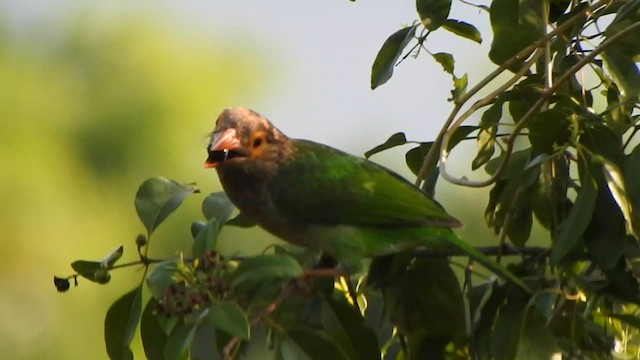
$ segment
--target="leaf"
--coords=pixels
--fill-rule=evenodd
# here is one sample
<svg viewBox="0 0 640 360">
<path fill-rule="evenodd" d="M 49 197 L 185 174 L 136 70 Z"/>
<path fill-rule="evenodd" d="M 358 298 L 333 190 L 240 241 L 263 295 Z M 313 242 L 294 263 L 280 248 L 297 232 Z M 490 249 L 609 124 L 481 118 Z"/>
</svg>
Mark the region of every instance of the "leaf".
<svg viewBox="0 0 640 360">
<path fill-rule="evenodd" d="M 405 159 L 407 165 L 414 175 L 418 174 L 422 165 L 422 163 L 432 144 L 431 141 L 427 143 L 421 143 L 420 146 L 414 148 L 408 151 L 405 155 Z"/>
<path fill-rule="evenodd" d="M 462 21 L 451 19 L 447 19 L 442 26 L 445 29 L 455 34 L 481 44 L 482 42 L 482 38 L 480 33 L 477 28 L 473 25 Z"/>
<path fill-rule="evenodd" d="M 500 180 L 507 180 L 512 178 L 516 175 L 523 171 L 528 163 L 531 152 L 530 148 L 513 152 L 510 157 L 508 162 L 503 171 L 498 178 Z M 493 175 L 497 172 L 501 163 L 503 162 L 504 154 L 487 162 L 485 170 L 488 174 Z"/>
<path fill-rule="evenodd" d="M 101 262 L 80 260 L 76 260 L 71 265 L 72 269 L 78 273 L 81 276 L 93 282 L 97 282 L 95 276 L 96 272 L 102 270 L 106 270 Z"/>
<path fill-rule="evenodd" d="M 245 312 L 235 301 L 216 301 L 209 310 L 209 318 L 212 325 L 216 328 L 226 333 L 231 336 L 244 340 L 249 340 L 250 336 L 250 326 Z"/>
<path fill-rule="evenodd" d="M 616 319 L 627 325 L 628 325 L 640 330 L 640 317 L 636 315 L 632 314 L 609 314 L 608 317 Z"/>
<path fill-rule="evenodd" d="M 202 229 L 200 231 L 194 239 L 194 243 L 192 247 L 192 255 L 194 258 L 198 258 L 202 256 L 207 251 L 215 249 L 216 242 L 219 230 L 218 220 L 214 217 L 207 221 L 206 226 Z"/>
<path fill-rule="evenodd" d="M 634 97 L 640 95 L 640 72 L 635 62 L 627 55 L 623 53 L 623 50 L 616 46 L 612 46 L 603 51 L 601 55 L 611 75 L 620 89 L 623 98 Z"/>
<path fill-rule="evenodd" d="M 550 154 L 554 152 L 554 147 L 563 145 L 570 141 L 571 133 L 571 123 L 568 118 L 568 114 L 564 111 L 553 109 L 549 109 L 535 116 L 529 128 L 529 138 L 535 155 L 542 153 Z"/>
<path fill-rule="evenodd" d="M 452 1 L 450 0 L 416 0 L 416 8 L 422 23 L 427 29 L 431 31 L 435 30 L 443 24 L 449 15 Z"/>
<path fill-rule="evenodd" d="M 367 151 L 366 151 L 364 155 L 367 159 L 373 155 L 391 148 L 401 145 L 405 144 L 407 142 L 405 134 L 401 131 L 390 136 L 384 143 L 373 148 Z"/>
<path fill-rule="evenodd" d="M 198 191 L 194 185 L 177 183 L 179 182 L 161 177 L 147 179 L 139 188 L 134 201 L 138 216 L 144 225 L 150 235 L 182 202 L 188 195 Z"/>
<path fill-rule="evenodd" d="M 199 323 L 194 322 L 186 323 L 176 329 L 169 335 L 166 346 L 164 350 L 164 360 L 186 360 L 192 343 L 195 337 Z"/>
<path fill-rule="evenodd" d="M 444 71 L 452 75 L 454 74 L 454 68 L 455 62 L 454 58 L 452 54 L 440 52 L 440 53 L 431 54 L 435 61 L 436 61 L 443 67 Z"/>
<path fill-rule="evenodd" d="M 520 332 L 526 311 L 526 301 L 521 301 L 510 299 L 505 306 L 501 308 L 496 319 L 493 331 L 491 335 L 492 340 L 491 343 L 492 353 L 496 359 L 500 360 L 505 359 L 515 359 L 520 338 Z"/>
<path fill-rule="evenodd" d="M 453 80 L 454 88 L 451 92 L 452 96 L 447 100 L 450 101 L 455 101 L 453 102 L 460 100 L 466 93 L 466 91 L 468 83 L 468 79 L 467 74 L 465 74 L 460 78 L 453 76 Z"/>
<path fill-rule="evenodd" d="M 594 180 L 588 172 L 586 172 L 582 181 L 581 187 L 576 198 L 576 200 L 567 217 L 560 225 L 554 246 L 551 251 L 550 261 L 553 265 L 557 265 L 567 254 L 573 250 L 589 225 L 596 203 L 597 188 Z"/>
<path fill-rule="evenodd" d="M 146 282 L 147 286 L 150 291 L 152 296 L 157 300 L 163 297 L 166 290 L 174 281 L 173 278 L 174 274 L 178 271 L 177 265 L 174 261 L 169 260 L 156 264 L 147 276 Z"/>
<path fill-rule="evenodd" d="M 462 141 L 467 139 L 468 136 L 479 128 L 478 126 L 470 126 L 462 126 L 458 127 L 450 137 L 449 141 L 447 145 L 447 151 L 451 151 L 454 147 Z"/>
<path fill-rule="evenodd" d="M 104 324 L 104 329 L 106 349 L 110 359 L 133 359 L 133 354 L 129 347 L 139 322 L 142 309 L 141 301 L 142 293 L 142 286 L 139 286 L 124 295 L 113 303 L 107 312 Z"/>
<path fill-rule="evenodd" d="M 163 352 L 167 342 L 167 335 L 159 323 L 157 315 L 153 315 L 158 303 L 154 298 L 151 298 L 146 305 L 143 311 L 140 326 L 141 337 L 144 351 L 146 358 L 150 360 L 164 360 Z"/>
<path fill-rule="evenodd" d="M 220 228 L 226 222 L 235 207 L 224 192 L 215 192 L 208 195 L 203 201 L 202 206 L 202 210 L 203 214 L 207 220 L 213 219 L 217 220 L 217 224 Z"/>
<path fill-rule="evenodd" d="M 296 329 L 287 331 L 287 335 L 311 360 L 323 360 L 327 359 L 338 360 L 347 360 L 350 358 L 339 347 L 324 335 L 307 329 Z"/>
<path fill-rule="evenodd" d="M 238 227 L 243 228 L 247 228 L 252 227 L 257 225 L 256 222 L 250 219 L 240 212 L 238 215 L 231 219 L 226 222 L 226 225 Z"/>
<path fill-rule="evenodd" d="M 545 23 L 542 12 L 542 7 L 539 0 L 495 0 L 491 2 L 490 13 L 490 20 L 494 35 L 489 54 L 489 58 L 496 64 L 501 64 L 536 40 L 544 35 Z"/>
<path fill-rule="evenodd" d="M 611 194 L 621 211 L 625 221 L 625 227 L 627 234 L 633 236 L 640 241 L 640 235 L 634 214 L 631 201 L 630 200 L 625 189 L 625 184 L 623 176 L 621 172 L 616 165 L 609 161 L 605 160 L 603 162 L 603 171 L 604 177 Z"/>
<path fill-rule="evenodd" d="M 391 78 L 397 61 L 401 55 L 403 50 L 414 37 L 417 25 L 413 25 L 399 30 L 387 38 L 377 55 L 372 66 L 371 75 L 371 88 L 372 90 L 385 83 Z"/>
<path fill-rule="evenodd" d="M 366 325 L 364 317 L 351 305 L 331 298 L 326 298 L 322 303 L 321 315 L 324 333 L 344 350 L 348 354 L 351 359 L 380 359 L 380 353 L 378 340 L 374 331 Z"/>
<path fill-rule="evenodd" d="M 472 170 L 476 170 L 485 164 L 490 160 L 493 155 L 495 151 L 495 138 L 497 131 L 497 126 L 492 126 L 492 127 L 480 129 L 477 138 L 477 144 L 478 152 L 476 156 L 472 162 Z"/>
<path fill-rule="evenodd" d="M 285 254 L 277 254 L 273 255 L 261 255 L 245 258 L 240 264 L 233 274 L 231 282 L 231 287 L 237 287 L 243 285 L 253 285 L 267 282 L 274 279 L 291 278 L 297 277 L 303 275 L 303 270 L 293 257 Z"/>
</svg>

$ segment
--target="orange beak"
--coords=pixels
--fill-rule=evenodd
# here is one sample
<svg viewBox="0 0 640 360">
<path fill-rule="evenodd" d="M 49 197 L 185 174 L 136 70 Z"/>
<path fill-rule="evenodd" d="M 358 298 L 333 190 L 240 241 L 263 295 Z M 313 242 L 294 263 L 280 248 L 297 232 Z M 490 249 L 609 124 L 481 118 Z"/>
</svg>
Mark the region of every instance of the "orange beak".
<svg viewBox="0 0 640 360">
<path fill-rule="evenodd" d="M 230 128 L 222 132 L 214 133 L 211 143 L 208 148 L 209 155 L 204 164 L 204 168 L 212 168 L 225 161 L 229 151 L 240 149 L 241 145 L 235 129 Z"/>
</svg>

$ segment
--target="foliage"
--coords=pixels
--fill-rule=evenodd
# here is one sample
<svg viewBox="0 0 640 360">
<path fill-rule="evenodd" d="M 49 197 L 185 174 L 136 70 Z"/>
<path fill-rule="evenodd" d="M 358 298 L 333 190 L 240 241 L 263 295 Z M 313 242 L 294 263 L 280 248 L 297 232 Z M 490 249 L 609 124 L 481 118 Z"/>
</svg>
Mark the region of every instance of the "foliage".
<svg viewBox="0 0 640 360">
<path fill-rule="evenodd" d="M 498 246 L 482 250 L 496 255 L 497 263 L 506 255 L 518 255 L 507 267 L 533 290 L 531 294 L 496 278 L 478 280 L 471 265 L 466 267 L 462 287 L 445 254 L 415 251 L 372 260 L 367 274 L 342 274 L 338 268 L 319 266 L 317 255 L 293 247 L 275 246 L 254 257 L 227 257 L 216 250 L 217 233 L 233 222 L 247 226 L 241 218 L 229 220 L 233 207 L 222 193 L 211 194 L 202 201 L 205 220 L 192 223 L 193 255 L 170 261 L 147 257 L 152 233 L 189 195 L 198 192 L 194 186 L 160 178 L 148 179 L 139 189 L 135 203 L 138 214 L 148 233 L 136 239 L 140 262 L 118 265 L 121 247 L 101 261 L 76 261 L 71 265 L 77 273 L 67 278 L 54 278 L 58 289 L 65 292 L 78 276 L 100 283 L 108 283 L 113 269 L 138 264 L 146 269 L 140 285 L 118 299 L 108 310 L 104 328 L 108 355 L 114 359 L 131 358 L 131 336 L 140 325 L 145 354 L 151 359 L 183 359 L 213 347 L 226 357 L 241 356 L 263 333 L 276 359 L 433 358 L 548 358 L 556 352 L 570 358 L 603 358 L 617 352 L 633 357 L 640 350 L 638 306 L 640 302 L 639 265 L 640 147 L 634 137 L 639 127 L 640 74 L 636 62 L 640 57 L 640 1 L 606 0 L 591 2 L 572 0 L 493 0 L 489 6 L 473 5 L 489 15 L 494 35 L 488 57 L 499 67 L 469 90 L 467 75 L 456 76 L 453 54 L 428 52 L 426 42 L 431 33 L 442 29 L 479 43 L 483 37 L 472 24 L 449 18 L 452 0 L 416 0 L 419 21 L 388 36 L 373 64 L 370 84 L 373 89 L 390 80 L 398 61 L 427 52 L 453 77 L 452 111 L 435 141 L 419 142 L 406 155 L 407 166 L 417 175 L 416 185 L 431 194 L 439 176 L 460 186 L 492 187 L 485 213 L 486 225 L 498 234 Z M 468 159 L 472 170 L 483 168 L 489 177 L 482 182 L 454 176 L 447 169 L 447 159 L 461 141 L 475 140 L 479 151 Z M 401 132 L 366 153 L 367 157 L 409 141 Z M 544 229 L 541 249 L 528 248 L 535 220 Z M 462 125 L 475 113 L 481 113 L 478 125 Z M 144 306 L 141 300 L 145 281 L 151 297 Z M 477 95 L 495 81 L 495 86 L 484 98 Z M 496 80 L 498 75 L 509 72 L 503 81 Z M 208 356 L 218 358 L 213 350 Z"/>
</svg>

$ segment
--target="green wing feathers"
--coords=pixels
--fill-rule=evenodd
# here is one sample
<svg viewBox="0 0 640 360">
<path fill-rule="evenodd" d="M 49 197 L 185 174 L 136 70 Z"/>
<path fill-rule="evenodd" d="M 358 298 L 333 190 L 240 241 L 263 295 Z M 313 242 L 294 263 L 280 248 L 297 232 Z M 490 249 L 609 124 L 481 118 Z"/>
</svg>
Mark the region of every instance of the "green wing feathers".
<svg viewBox="0 0 640 360">
<path fill-rule="evenodd" d="M 274 204 L 280 213 L 289 219 L 300 223 L 329 225 L 342 224 L 397 227 L 414 226 L 454 227 L 461 226 L 457 220 L 446 213 L 440 205 L 402 177 L 376 164 L 323 145 L 303 140 L 295 140 L 294 152 L 288 162 L 280 167 L 278 179 L 267 185 L 273 198 Z"/>
</svg>

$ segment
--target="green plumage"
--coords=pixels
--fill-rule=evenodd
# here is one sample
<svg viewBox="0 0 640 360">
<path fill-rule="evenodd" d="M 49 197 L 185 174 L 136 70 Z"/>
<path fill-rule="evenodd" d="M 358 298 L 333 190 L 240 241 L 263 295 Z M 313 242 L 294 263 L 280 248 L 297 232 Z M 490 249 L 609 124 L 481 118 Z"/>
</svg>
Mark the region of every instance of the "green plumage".
<svg viewBox="0 0 640 360">
<path fill-rule="evenodd" d="M 450 228 L 460 226 L 458 221 L 446 213 L 439 204 L 400 176 L 372 162 L 311 141 L 289 139 L 264 118 L 247 108 L 226 109 L 219 117 L 209 150 L 210 157 L 206 164 L 216 168 L 226 193 L 242 213 L 273 234 L 289 242 L 322 251 L 333 256 L 346 265 L 352 265 L 365 256 L 378 256 L 420 247 L 432 250 L 461 252 L 470 256 L 494 272 L 526 289 L 525 285 L 506 270 L 458 238 Z M 232 151 L 235 157 L 218 162 L 215 151 Z"/>
</svg>

